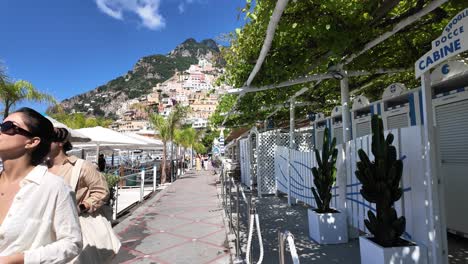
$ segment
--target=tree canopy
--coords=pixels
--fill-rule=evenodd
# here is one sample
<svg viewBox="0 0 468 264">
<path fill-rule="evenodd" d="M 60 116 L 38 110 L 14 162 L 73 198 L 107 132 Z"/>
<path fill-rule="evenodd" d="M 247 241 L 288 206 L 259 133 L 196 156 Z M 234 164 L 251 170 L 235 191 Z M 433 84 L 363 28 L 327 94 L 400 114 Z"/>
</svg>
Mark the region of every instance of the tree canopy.
<svg viewBox="0 0 468 264">
<path fill-rule="evenodd" d="M 55 114 L 50 114 L 51 117 L 73 129 L 77 129 L 89 127 L 94 127 L 98 126 L 107 127 L 113 123 L 113 119 L 108 119 L 101 117 L 88 117 L 84 115 L 86 114 L 80 113 L 67 114 L 63 113 L 57 113 Z"/>
<path fill-rule="evenodd" d="M 171 112 L 167 118 L 165 118 L 161 115 L 154 113 L 150 115 L 149 119 L 151 124 L 159 131 L 159 135 L 163 143 L 163 149 L 162 172 L 162 176 L 161 181 L 163 184 L 166 180 L 166 160 L 167 142 L 168 142 L 174 139 L 176 129 L 180 126 L 181 122 L 185 117 L 189 108 L 178 105 L 176 105 Z"/>
<path fill-rule="evenodd" d="M 306 0 L 302 1 L 289 1 L 276 30 L 270 50 L 259 72 L 252 83 L 253 87 L 275 84 L 315 73 L 327 73 L 329 66 L 342 63 L 351 55 L 363 49 L 365 44 L 393 29 L 396 24 L 420 11 L 429 4 L 431 0 L 331 0 L 325 1 Z M 362 94 L 373 100 L 379 99 L 385 87 L 395 82 L 401 82 L 411 89 L 421 85 L 414 77 L 413 63 L 431 48 L 431 41 L 440 35 L 443 28 L 454 15 L 467 6 L 465 0 L 452 0 L 444 4 L 380 44 L 364 53 L 345 66 L 346 70 L 364 70 L 372 72 L 380 68 L 384 69 L 405 68 L 407 72 L 391 74 L 376 74 L 350 78 L 349 85 L 351 91 L 359 89 L 358 94 Z M 245 83 L 257 60 L 265 37 L 268 24 L 277 0 L 256 1 L 254 6 L 251 0 L 246 0 L 246 5 L 243 11 L 246 21 L 245 25 L 231 34 L 231 46 L 222 50 L 226 63 L 226 73 L 221 80 L 235 87 L 240 87 Z M 270 107 L 282 103 L 302 87 L 310 87 L 311 83 L 303 85 L 299 85 L 247 94 L 240 99 L 236 107 L 237 113 L 230 116 L 226 125 L 231 126 L 246 124 L 252 124 L 257 120 L 262 120 L 272 111 Z M 321 83 L 301 96 L 300 100 L 313 103 L 309 106 L 298 110 L 300 115 L 310 111 L 329 113 L 334 106 L 340 104 L 340 85 L 338 80 L 330 79 Z M 222 99 L 218 108 L 211 120 L 217 126 L 225 119 L 222 113 L 228 112 L 234 104 L 236 96 L 226 95 Z M 280 111 L 275 118 L 284 118 L 287 111 Z"/>
<path fill-rule="evenodd" d="M 42 92 L 36 89 L 30 82 L 22 80 L 17 81 L 13 82 L 6 81 L 6 75 L 0 71 L 0 102 L 3 106 L 3 115 L 5 119 L 8 116 L 12 108 L 17 104 L 23 101 L 30 101 L 43 102 L 52 104 L 56 104 L 57 102 L 53 96 Z"/>
</svg>

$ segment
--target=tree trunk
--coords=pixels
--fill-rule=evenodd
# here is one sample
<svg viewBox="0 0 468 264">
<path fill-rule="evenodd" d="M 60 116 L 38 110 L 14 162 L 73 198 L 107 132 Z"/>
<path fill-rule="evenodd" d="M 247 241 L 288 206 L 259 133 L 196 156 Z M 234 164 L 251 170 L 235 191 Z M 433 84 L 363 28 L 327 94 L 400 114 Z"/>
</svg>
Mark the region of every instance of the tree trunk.
<svg viewBox="0 0 468 264">
<path fill-rule="evenodd" d="M 161 180 L 161 184 L 164 184 L 166 181 L 166 148 L 167 144 L 166 141 L 163 141 L 163 147 L 162 164 Z"/>
<path fill-rule="evenodd" d="M 190 167 L 192 170 L 193 166 L 193 145 L 191 145 L 190 148 Z"/>
<path fill-rule="evenodd" d="M 171 141 L 170 139 L 171 144 L 170 157 L 170 165 L 171 171 L 170 169 L 171 182 L 172 182 L 175 180 L 171 177 L 175 177 L 173 160 L 174 144 L 172 134 L 171 136 Z"/>
<path fill-rule="evenodd" d="M 182 156 L 182 160 L 181 158 L 182 162 L 182 168 L 184 175 L 185 173 L 186 165 L 185 161 L 186 151 L 186 147 L 183 147 Z"/>
<path fill-rule="evenodd" d="M 4 118 L 2 119 L 4 119 L 9 115 L 9 111 L 11 106 L 10 101 L 7 99 L 5 102 L 4 114 Z"/>
</svg>

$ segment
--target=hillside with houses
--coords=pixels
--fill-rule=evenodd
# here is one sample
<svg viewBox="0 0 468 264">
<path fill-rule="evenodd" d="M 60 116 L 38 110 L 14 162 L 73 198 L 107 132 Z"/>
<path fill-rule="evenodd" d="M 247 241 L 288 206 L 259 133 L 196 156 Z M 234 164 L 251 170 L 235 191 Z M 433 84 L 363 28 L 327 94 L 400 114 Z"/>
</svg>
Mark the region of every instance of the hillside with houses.
<svg viewBox="0 0 468 264">
<path fill-rule="evenodd" d="M 121 103 L 116 113 L 119 118 L 112 126 L 113 129 L 124 132 L 137 131 L 143 134 L 150 127 L 148 119 L 149 108 L 166 117 L 170 114 L 175 105 L 179 104 L 183 106 L 188 106 L 190 110 L 185 121 L 186 124 L 191 124 L 193 128 L 199 129 L 206 128 L 208 124 L 208 120 L 217 107 L 219 98 L 224 94 L 229 87 L 223 85 L 219 86 L 215 86 L 214 82 L 220 75 L 224 69 L 215 67 L 212 63 L 206 59 L 200 59 L 198 64 L 190 65 L 189 69 L 185 71 L 176 71 L 172 77 L 165 81 L 154 86 L 151 92 L 138 98 L 127 100 Z"/>
<path fill-rule="evenodd" d="M 158 113 L 166 117 L 168 116 L 176 104 L 188 106 L 190 110 L 184 122 L 197 129 L 207 128 L 208 119 L 215 110 L 219 100 L 229 87 L 222 85 L 214 85 L 216 81 L 224 71 L 223 62 L 218 44 L 210 39 L 199 42 L 190 38 L 165 55 L 153 55 L 144 57 L 138 60 L 134 67 L 124 75 L 110 81 L 108 83 L 86 93 L 72 97 L 59 103 L 67 113 L 82 113 L 88 116 L 103 117 L 115 120 L 111 126 L 114 130 L 125 132 L 138 132 L 142 134 L 154 134 L 150 127 L 148 117 L 149 113 Z"/>
</svg>

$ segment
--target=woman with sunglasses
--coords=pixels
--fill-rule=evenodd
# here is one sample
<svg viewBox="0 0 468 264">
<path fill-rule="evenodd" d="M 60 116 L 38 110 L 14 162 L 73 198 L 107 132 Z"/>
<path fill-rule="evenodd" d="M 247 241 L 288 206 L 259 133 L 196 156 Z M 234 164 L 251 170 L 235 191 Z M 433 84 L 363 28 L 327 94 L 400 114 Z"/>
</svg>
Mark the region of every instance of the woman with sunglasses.
<svg viewBox="0 0 468 264">
<path fill-rule="evenodd" d="M 8 116 L 0 126 L 0 157 L 3 162 L 3 169 L 0 175 L 0 263 L 66 263 L 78 255 L 81 251 L 82 241 L 80 226 L 74 203 L 73 192 L 65 183 L 62 178 L 48 172 L 47 167 L 42 165 L 50 149 L 50 141 L 53 135 L 53 127 L 51 122 L 39 113 L 29 108 L 22 108 Z"/>
</svg>

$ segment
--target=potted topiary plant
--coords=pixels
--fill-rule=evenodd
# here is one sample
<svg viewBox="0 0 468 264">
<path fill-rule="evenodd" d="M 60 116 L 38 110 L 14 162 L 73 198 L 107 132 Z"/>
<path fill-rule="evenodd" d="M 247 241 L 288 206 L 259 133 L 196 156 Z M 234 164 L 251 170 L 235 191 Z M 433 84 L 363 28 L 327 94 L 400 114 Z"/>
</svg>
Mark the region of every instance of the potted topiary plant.
<svg viewBox="0 0 468 264">
<path fill-rule="evenodd" d="M 405 230 L 406 221 L 404 216 L 398 217 L 393 204 L 402 197 L 403 191 L 400 185 L 403 168 L 403 161 L 397 159 L 397 153 L 396 149 L 392 144 L 394 137 L 390 132 L 385 139 L 382 120 L 377 116 L 372 116 L 372 153 L 375 157 L 375 161 L 370 161 L 368 156 L 361 148 L 358 152 L 360 160 L 357 164 L 356 176 L 362 184 L 360 192 L 364 199 L 376 205 L 376 214 L 371 210 L 368 211 L 368 219 L 365 220 L 365 225 L 373 236 L 371 237 L 365 236 L 360 238 L 360 243 L 361 263 L 377 264 L 382 263 L 426 263 L 424 250 L 413 242 L 400 238 Z"/>
<path fill-rule="evenodd" d="M 348 237 L 346 217 L 346 213 L 342 212 L 330 207 L 332 196 L 331 190 L 336 180 L 336 169 L 335 165 L 337 159 L 338 151 L 335 147 L 336 145 L 336 137 L 329 143 L 329 131 L 327 127 L 324 132 L 323 147 L 321 157 L 318 150 L 314 149 L 318 167 L 312 168 L 314 187 L 311 188 L 318 208 L 308 209 L 309 231 L 309 236 L 315 241 L 320 244 L 335 244 L 348 242 Z"/>
</svg>

